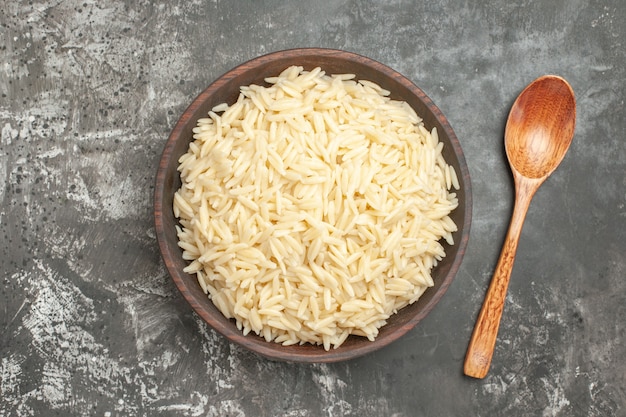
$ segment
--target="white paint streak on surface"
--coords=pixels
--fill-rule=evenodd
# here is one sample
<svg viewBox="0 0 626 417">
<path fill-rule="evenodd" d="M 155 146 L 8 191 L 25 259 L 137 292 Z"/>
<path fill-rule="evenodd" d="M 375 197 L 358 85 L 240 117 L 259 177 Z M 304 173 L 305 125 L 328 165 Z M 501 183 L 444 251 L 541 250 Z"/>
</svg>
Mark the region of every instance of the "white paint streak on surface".
<svg viewBox="0 0 626 417">
<path fill-rule="evenodd" d="M 546 377 L 540 379 L 548 396 L 548 404 L 543 413 L 545 417 L 558 415 L 564 411 L 565 407 L 570 406 L 570 401 L 567 399 L 562 386 L 557 377 L 556 381 L 552 378 L 544 378 Z"/>
<path fill-rule="evenodd" d="M 8 172 L 9 166 L 8 162 L 9 156 L 5 153 L 0 150 L 0 201 L 3 201 L 6 192 Z M 2 215 L 4 210 L 0 209 L 0 223 L 2 223 Z"/>
<path fill-rule="evenodd" d="M 347 386 L 346 382 L 339 378 L 327 364 L 319 364 L 314 367 L 313 380 L 317 385 L 324 404 L 324 413 L 329 417 L 344 415 L 350 415 L 352 412 L 352 405 L 344 399 L 344 392 Z"/>
<path fill-rule="evenodd" d="M 41 385 L 40 389 L 44 400 L 49 404 L 52 409 L 57 409 L 61 407 L 66 406 L 68 401 L 71 397 L 71 389 L 70 380 L 71 376 L 68 369 L 63 367 L 63 365 L 55 362 L 46 362 L 42 374 Z"/>
<path fill-rule="evenodd" d="M 18 135 L 18 131 L 12 127 L 10 123 L 5 123 L 2 129 L 0 139 L 0 144 L 4 147 L 10 145 L 12 141 L 16 139 Z M 3 117 L 9 118 L 8 114 Z"/>
<path fill-rule="evenodd" d="M 20 396 L 19 386 L 22 376 L 22 370 L 21 366 L 25 359 L 22 355 L 12 354 L 11 356 L 2 358 L 0 365 L 0 397 L 7 399 L 14 398 Z"/>
<path fill-rule="evenodd" d="M 177 412 L 181 412 L 185 415 L 193 416 L 193 417 L 206 415 L 206 410 L 208 405 L 209 399 L 207 395 L 197 392 L 193 392 L 189 403 L 170 404 L 157 407 L 159 411 Z"/>
<path fill-rule="evenodd" d="M 239 401 L 235 400 L 222 400 L 219 405 L 210 405 L 207 412 L 206 417 L 221 417 L 226 415 L 230 417 L 246 417 L 246 414 L 242 406 Z"/>
<path fill-rule="evenodd" d="M 101 394 L 107 396 L 116 396 L 122 393 L 122 385 L 131 374 L 131 370 L 110 356 L 107 349 L 100 344 L 88 330 L 96 318 L 93 302 L 66 279 L 41 262 L 36 262 L 35 270 L 21 276 L 13 276 L 16 281 L 25 280 L 34 293 L 33 298 L 22 321 L 24 328 L 28 330 L 32 337 L 32 345 L 38 352 L 43 361 L 43 367 L 40 371 L 39 381 L 34 390 L 28 395 L 38 397 L 52 409 L 69 409 L 82 400 L 74 392 L 77 388 L 97 391 L 102 387 L 109 387 Z M 15 390 L 16 381 L 3 390 L 5 400 L 18 404 L 28 399 Z M 77 387 L 71 380 L 79 375 L 92 387 Z M 19 377 L 14 364 L 6 370 L 14 375 L 14 379 Z"/>
</svg>

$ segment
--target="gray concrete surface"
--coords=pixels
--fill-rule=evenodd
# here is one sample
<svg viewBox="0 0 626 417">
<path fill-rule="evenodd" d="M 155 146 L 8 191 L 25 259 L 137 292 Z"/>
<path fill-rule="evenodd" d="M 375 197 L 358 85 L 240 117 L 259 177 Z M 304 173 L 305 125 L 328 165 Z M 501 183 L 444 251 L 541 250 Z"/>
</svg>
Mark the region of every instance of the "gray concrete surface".
<svg viewBox="0 0 626 417">
<path fill-rule="evenodd" d="M 626 10 L 621 0 L 333 1 L 114 1 L 3 1 L 0 7 L 0 416 L 6 416 L 413 416 L 623 416 L 626 412 L 626 148 L 625 144 Z M 160 260 L 152 224 L 152 198 L 155 169 L 168 133 L 189 102 L 216 77 L 239 63 L 270 51 L 307 46 L 339 48 L 366 55 L 395 68 L 419 85 L 447 115 L 465 150 L 474 185 L 474 222 L 468 253 L 457 279 L 431 315 L 404 338 L 381 351 L 350 362 L 327 365 L 304 365 L 270 362 L 229 343 L 202 323 L 177 292 Z M 511 103 L 525 85 L 546 72 L 560 74 L 572 84 L 578 98 L 578 122 L 573 144 L 563 163 L 534 198 L 522 236 L 492 369 L 484 381 L 462 376 L 462 362 L 474 322 L 502 243 L 512 206 L 512 183 L 503 150 L 503 128 Z"/>
</svg>

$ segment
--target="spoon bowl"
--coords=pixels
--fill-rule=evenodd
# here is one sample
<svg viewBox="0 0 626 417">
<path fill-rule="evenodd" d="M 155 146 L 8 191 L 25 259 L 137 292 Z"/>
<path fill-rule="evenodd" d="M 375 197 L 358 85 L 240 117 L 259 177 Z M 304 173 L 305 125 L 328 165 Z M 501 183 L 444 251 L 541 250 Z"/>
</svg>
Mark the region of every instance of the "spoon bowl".
<svg viewBox="0 0 626 417">
<path fill-rule="evenodd" d="M 574 92 L 565 79 L 553 75 L 547 75 L 537 79 L 526 87 L 515 101 L 509 115 L 505 131 L 505 145 L 507 157 L 513 173 L 515 188 L 515 204 L 510 224 L 496 268 L 479 315 L 467 350 L 464 368 L 465 375 L 477 378 L 484 378 L 490 367 L 509 281 L 524 220 L 533 196 L 539 187 L 562 161 L 571 143 L 575 129 L 576 107 Z"/>
<path fill-rule="evenodd" d="M 516 100 L 510 112 L 505 131 L 505 146 L 508 159 L 512 169 L 518 172 L 521 176 L 534 179 L 541 178 L 546 178 L 553 172 L 563 159 L 572 141 L 575 124 L 575 98 L 572 88 L 563 78 L 556 76 L 542 76 L 525 88 Z"/>
</svg>

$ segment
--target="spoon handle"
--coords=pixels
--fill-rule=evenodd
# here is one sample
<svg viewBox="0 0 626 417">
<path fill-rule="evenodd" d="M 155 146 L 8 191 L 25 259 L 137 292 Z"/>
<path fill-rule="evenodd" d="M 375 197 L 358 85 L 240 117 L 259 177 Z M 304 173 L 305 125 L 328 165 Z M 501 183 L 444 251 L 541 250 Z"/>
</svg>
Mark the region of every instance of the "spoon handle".
<svg viewBox="0 0 626 417">
<path fill-rule="evenodd" d="M 484 378 L 488 372 L 491 362 L 494 350 L 510 277 L 523 224 L 531 200 L 540 183 L 529 179 L 518 178 L 516 182 L 516 192 L 514 208 L 509 227 L 496 268 L 474 328 L 465 358 L 464 373 L 470 377 L 479 378 Z"/>
</svg>

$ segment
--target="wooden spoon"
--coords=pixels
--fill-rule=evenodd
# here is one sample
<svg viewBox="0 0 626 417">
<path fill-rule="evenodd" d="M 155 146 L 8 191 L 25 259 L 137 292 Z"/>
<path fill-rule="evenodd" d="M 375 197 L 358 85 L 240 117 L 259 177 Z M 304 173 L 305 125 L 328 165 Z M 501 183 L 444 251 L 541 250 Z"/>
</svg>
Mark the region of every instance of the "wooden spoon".
<svg viewBox="0 0 626 417">
<path fill-rule="evenodd" d="M 475 326 L 465 358 L 464 374 L 476 378 L 484 378 L 488 372 L 493 354 L 511 272 L 523 224 L 531 199 L 539 187 L 561 162 L 571 143 L 575 127 L 576 107 L 574 93 L 570 85 L 562 77 L 547 75 L 537 79 L 526 87 L 515 101 L 509 115 L 505 131 L 505 145 L 507 157 L 513 173 L 515 188 L 515 204 L 509 227 L 495 271 Z"/>
</svg>

